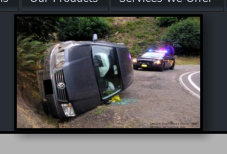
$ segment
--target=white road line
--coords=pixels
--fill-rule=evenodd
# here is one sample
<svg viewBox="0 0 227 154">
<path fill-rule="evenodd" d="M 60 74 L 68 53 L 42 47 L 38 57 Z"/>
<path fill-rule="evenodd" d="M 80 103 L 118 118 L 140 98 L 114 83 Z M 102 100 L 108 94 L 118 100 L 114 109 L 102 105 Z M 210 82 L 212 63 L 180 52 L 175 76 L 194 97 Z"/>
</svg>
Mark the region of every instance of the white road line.
<svg viewBox="0 0 227 154">
<path fill-rule="evenodd" d="M 197 94 L 193 91 L 187 86 L 186 85 L 183 81 L 183 77 L 188 74 L 193 73 L 194 73 L 194 71 L 192 72 L 187 72 L 181 75 L 180 74 L 179 80 L 180 84 L 189 92 L 194 96 L 198 98 L 199 99 L 200 99 L 200 95 Z"/>
<path fill-rule="evenodd" d="M 200 92 L 200 87 L 197 86 L 192 80 L 192 76 L 196 74 L 200 73 L 200 71 L 196 71 L 198 72 L 195 72 L 189 75 L 188 78 L 189 82 L 191 83 L 194 88 Z"/>
</svg>

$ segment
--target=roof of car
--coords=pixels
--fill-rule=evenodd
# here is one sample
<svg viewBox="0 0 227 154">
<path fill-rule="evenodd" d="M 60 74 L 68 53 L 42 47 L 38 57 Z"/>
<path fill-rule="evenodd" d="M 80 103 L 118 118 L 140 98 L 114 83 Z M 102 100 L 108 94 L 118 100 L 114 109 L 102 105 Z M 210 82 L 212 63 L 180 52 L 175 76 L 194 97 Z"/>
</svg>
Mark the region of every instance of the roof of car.
<svg viewBox="0 0 227 154">
<path fill-rule="evenodd" d="M 74 46 L 89 45 L 102 45 L 114 47 L 125 47 L 123 43 L 114 43 L 103 41 L 93 41 L 95 42 L 91 41 L 65 41 L 67 42 L 62 42 L 59 44 L 60 48 L 65 48 L 69 46 Z"/>
</svg>

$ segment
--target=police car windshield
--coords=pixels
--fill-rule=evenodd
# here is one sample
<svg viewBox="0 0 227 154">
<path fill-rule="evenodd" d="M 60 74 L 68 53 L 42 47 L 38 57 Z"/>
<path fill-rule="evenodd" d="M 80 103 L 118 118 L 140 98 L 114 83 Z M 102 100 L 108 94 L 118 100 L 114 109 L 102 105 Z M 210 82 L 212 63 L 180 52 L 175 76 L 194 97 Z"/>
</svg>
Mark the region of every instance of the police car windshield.
<svg viewBox="0 0 227 154">
<path fill-rule="evenodd" d="M 165 54 L 166 53 L 154 52 L 147 52 L 145 53 L 140 57 L 145 58 L 163 58 Z"/>
</svg>

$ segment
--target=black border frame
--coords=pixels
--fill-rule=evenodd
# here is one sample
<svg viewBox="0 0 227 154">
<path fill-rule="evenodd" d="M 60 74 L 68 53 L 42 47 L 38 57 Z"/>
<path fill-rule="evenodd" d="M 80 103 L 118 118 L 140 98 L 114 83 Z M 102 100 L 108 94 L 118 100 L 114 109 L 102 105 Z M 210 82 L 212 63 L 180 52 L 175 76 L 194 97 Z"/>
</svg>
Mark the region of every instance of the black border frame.
<svg viewBox="0 0 227 154">
<path fill-rule="evenodd" d="M 23 14 L 14 14 L 14 131 L 10 132 L 11 131 L 0 132 L 0 133 L 19 134 L 75 134 L 194 134 L 213 133 L 211 132 L 204 132 L 203 129 L 203 73 L 203 36 L 203 14 L 147 14 L 92 14 L 94 15 L 88 14 L 47 14 L 49 13 L 43 14 L 38 13 L 36 14 L 27 14 L 21 13 Z M 201 51 L 200 58 L 200 89 L 201 87 L 200 96 L 200 128 L 17 128 L 17 59 L 16 55 L 17 51 L 17 34 L 16 30 L 17 26 L 17 16 L 69 16 L 102 17 L 156 17 L 171 16 L 176 17 L 180 16 L 193 17 L 200 17 L 200 47 Z M 227 133 L 227 132 L 217 132 L 220 133 Z"/>
</svg>

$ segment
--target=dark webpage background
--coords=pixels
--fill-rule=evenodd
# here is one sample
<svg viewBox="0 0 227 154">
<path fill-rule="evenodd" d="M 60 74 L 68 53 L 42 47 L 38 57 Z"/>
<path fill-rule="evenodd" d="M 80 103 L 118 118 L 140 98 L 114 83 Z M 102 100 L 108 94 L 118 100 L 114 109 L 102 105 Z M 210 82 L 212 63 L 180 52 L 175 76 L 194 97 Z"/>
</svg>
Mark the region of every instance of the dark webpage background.
<svg viewBox="0 0 227 154">
<path fill-rule="evenodd" d="M 227 12 L 221 12 L 217 13 L 215 12 L 203 13 L 197 12 L 193 14 L 203 14 L 203 48 L 204 50 L 202 64 L 203 62 L 203 78 L 201 79 L 203 84 L 203 100 L 202 104 L 203 110 L 203 129 L 205 132 L 222 131 L 227 131 L 227 125 L 226 121 L 227 115 L 226 109 L 227 109 L 226 93 L 227 81 L 227 70 L 226 65 L 227 49 Z M 14 85 L 15 84 L 14 77 L 15 75 L 14 70 L 16 63 L 16 53 L 14 50 L 14 12 L 9 12 L 7 13 L 0 13 L 0 22 L 1 20 L 0 29 L 1 59 L 0 61 L 1 71 L 0 79 L 1 83 L 0 94 L 1 99 L 0 116 L 0 131 L 5 132 L 9 132 L 14 131 L 14 106 L 14 101 L 16 95 Z M 151 16 L 157 14 L 161 14 L 163 13 L 157 12 L 158 13 L 152 12 Z M 123 13 L 117 13 L 120 14 L 115 16 L 123 15 Z M 178 12 L 177 14 L 188 14 Z M 162 14 L 174 14 L 166 12 L 167 13 Z M 192 12 L 187 13 L 192 15 Z M 46 12 L 41 14 L 47 14 Z M 146 13 L 147 16 L 150 13 Z M 126 14 L 130 15 L 130 13 Z M 132 13 L 134 15 L 136 13 Z M 88 13 L 91 14 L 95 13 Z"/>
</svg>

